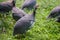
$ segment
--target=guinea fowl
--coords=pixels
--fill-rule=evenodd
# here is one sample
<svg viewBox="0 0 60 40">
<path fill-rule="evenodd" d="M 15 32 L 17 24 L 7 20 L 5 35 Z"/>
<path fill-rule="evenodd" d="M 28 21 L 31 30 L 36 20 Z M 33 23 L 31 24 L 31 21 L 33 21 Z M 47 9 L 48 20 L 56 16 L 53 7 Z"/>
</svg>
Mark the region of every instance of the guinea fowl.
<svg viewBox="0 0 60 40">
<path fill-rule="evenodd" d="M 34 8 L 34 7 L 36 4 L 36 0 L 24 0 L 24 2 L 22 6 L 22 9 L 26 8 L 30 9 Z"/>
<path fill-rule="evenodd" d="M 11 11 L 12 9 L 15 5 L 15 0 L 10 0 L 6 2 L 1 2 L 0 5 L 0 12 L 4 13 L 7 12 Z"/>
<path fill-rule="evenodd" d="M 8 12 L 12 10 L 12 8 L 15 6 L 15 0 L 9 0 L 5 2 L 0 2 L 0 11 L 3 16 L 2 17 L 2 21 L 4 23 L 5 18 L 4 17 L 7 17 L 4 14 L 7 14 L 7 12 Z M 5 26 L 2 27 L 2 30 L 3 32 L 5 31 Z M 4 16 L 4 17 L 3 17 Z M 3 24 L 4 25 L 4 24 Z"/>
<path fill-rule="evenodd" d="M 27 32 L 29 28 L 30 29 L 32 25 L 35 21 L 35 18 L 36 10 L 38 6 L 39 5 L 36 5 L 32 14 L 28 14 L 23 17 L 17 21 L 14 27 L 13 36 L 14 34 L 14 36 L 18 34 L 22 34 L 26 33 L 26 30 Z"/>
<path fill-rule="evenodd" d="M 56 6 L 58 7 L 53 8 L 51 12 L 48 17 L 49 18 L 54 18 L 59 16 L 60 14 L 60 6 Z"/>
<path fill-rule="evenodd" d="M 26 15 L 26 13 L 22 10 L 16 7 L 13 7 L 12 12 L 13 19 L 15 19 L 15 21 L 19 20 L 20 18 Z"/>
</svg>

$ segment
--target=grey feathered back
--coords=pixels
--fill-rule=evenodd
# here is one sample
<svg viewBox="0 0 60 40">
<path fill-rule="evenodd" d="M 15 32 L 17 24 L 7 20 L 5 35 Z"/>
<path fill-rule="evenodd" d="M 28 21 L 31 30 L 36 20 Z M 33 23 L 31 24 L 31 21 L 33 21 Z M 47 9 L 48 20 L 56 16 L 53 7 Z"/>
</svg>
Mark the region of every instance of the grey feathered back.
<svg viewBox="0 0 60 40">
<path fill-rule="evenodd" d="M 36 0 L 25 0 L 22 6 L 22 9 L 26 8 L 31 9 L 33 9 L 36 4 Z"/>
<path fill-rule="evenodd" d="M 23 10 L 16 7 L 13 7 L 12 12 L 13 19 L 17 20 L 16 21 L 26 15 L 26 11 L 25 13 Z"/>
<path fill-rule="evenodd" d="M 5 12 L 3 13 L 11 11 L 12 9 L 15 5 L 15 0 L 10 0 L 12 1 L 2 2 L 0 4 L 0 12 Z"/>
<path fill-rule="evenodd" d="M 56 6 L 58 7 L 53 8 L 50 13 L 48 17 L 49 18 L 54 18 L 60 15 L 60 6 Z"/>
</svg>

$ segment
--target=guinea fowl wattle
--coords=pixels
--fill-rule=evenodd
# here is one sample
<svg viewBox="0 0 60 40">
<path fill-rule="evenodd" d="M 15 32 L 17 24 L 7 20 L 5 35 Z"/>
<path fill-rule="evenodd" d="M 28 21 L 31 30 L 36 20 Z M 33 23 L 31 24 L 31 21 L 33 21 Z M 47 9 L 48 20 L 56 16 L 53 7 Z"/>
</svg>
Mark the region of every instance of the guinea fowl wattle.
<svg viewBox="0 0 60 40">
<path fill-rule="evenodd" d="M 35 7 L 32 14 L 28 14 L 23 17 L 17 21 L 15 25 L 14 26 L 13 34 L 14 36 L 18 34 L 23 34 L 27 32 L 25 31 L 28 31 L 31 27 L 34 22 L 35 22 L 35 18 L 36 10 L 38 6 L 35 6 Z"/>
</svg>

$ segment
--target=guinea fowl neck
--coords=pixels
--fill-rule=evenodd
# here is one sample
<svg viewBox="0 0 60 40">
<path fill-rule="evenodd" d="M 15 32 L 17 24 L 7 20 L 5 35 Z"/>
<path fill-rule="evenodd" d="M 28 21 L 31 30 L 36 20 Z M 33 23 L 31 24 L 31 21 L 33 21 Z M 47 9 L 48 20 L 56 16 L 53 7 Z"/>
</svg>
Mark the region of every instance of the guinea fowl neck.
<svg viewBox="0 0 60 40">
<path fill-rule="evenodd" d="M 35 8 L 33 12 L 33 16 L 35 17 L 36 12 L 37 8 Z"/>
<path fill-rule="evenodd" d="M 14 8 L 15 6 L 16 1 L 14 0 L 12 2 Z"/>
</svg>

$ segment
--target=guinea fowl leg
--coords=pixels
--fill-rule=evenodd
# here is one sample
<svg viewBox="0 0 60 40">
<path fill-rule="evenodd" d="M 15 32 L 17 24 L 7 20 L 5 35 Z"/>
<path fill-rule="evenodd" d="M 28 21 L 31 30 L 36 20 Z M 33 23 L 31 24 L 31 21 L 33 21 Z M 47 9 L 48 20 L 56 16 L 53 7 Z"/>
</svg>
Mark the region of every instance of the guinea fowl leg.
<svg viewBox="0 0 60 40">
<path fill-rule="evenodd" d="M 24 34 L 19 34 L 14 37 L 21 40 L 21 39 L 26 37 L 25 36 Z"/>
<path fill-rule="evenodd" d="M 4 14 L 2 14 L 2 32 L 3 32 L 7 31 L 5 29 L 5 23 L 4 25 L 5 22 L 4 21 L 6 17 L 6 15 Z"/>
</svg>

